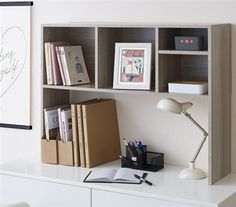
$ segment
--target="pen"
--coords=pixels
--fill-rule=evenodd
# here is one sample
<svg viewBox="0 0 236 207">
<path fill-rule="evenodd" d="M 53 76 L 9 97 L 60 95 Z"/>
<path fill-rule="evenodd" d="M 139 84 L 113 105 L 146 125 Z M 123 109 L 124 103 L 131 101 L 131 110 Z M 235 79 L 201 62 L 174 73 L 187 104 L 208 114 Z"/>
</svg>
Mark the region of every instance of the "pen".
<svg viewBox="0 0 236 207">
<path fill-rule="evenodd" d="M 125 144 L 126 148 L 127 146 L 127 151 L 128 149 L 130 156 L 131 154 L 131 158 L 133 161 L 137 161 L 137 157 L 135 156 L 134 155 L 134 154 L 131 148 L 127 142 L 126 141 L 124 137 L 123 140 Z"/>
<path fill-rule="evenodd" d="M 123 139 L 123 143 L 124 141 L 125 146 L 128 146 L 128 144 L 125 139 L 124 137 Z"/>
<path fill-rule="evenodd" d="M 142 181 L 151 186 L 152 186 L 152 183 L 149 181 L 143 178 L 136 174 L 134 174 L 135 177 L 141 181 Z"/>
</svg>

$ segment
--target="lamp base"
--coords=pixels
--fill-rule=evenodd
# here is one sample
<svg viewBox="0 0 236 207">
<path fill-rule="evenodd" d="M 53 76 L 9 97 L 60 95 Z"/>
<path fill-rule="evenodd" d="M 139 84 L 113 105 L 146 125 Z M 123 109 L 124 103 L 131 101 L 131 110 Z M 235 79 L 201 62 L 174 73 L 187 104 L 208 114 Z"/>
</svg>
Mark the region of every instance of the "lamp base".
<svg viewBox="0 0 236 207">
<path fill-rule="evenodd" d="M 190 162 L 189 164 L 189 168 L 187 168 L 181 171 L 179 175 L 180 178 L 183 179 L 202 179 L 207 177 L 206 173 L 202 170 L 197 168 L 195 168 L 195 164 L 194 162 Z"/>
</svg>

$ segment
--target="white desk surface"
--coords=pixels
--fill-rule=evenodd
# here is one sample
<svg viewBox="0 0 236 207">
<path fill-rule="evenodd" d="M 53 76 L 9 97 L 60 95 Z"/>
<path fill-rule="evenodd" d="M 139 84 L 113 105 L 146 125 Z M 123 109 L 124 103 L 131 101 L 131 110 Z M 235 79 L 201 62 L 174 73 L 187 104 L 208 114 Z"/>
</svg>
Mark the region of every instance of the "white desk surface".
<svg viewBox="0 0 236 207">
<path fill-rule="evenodd" d="M 171 201 L 177 201 L 188 204 L 192 204 L 207 206 L 219 204 L 236 191 L 236 174 L 230 174 L 213 186 L 209 186 L 207 183 L 207 179 L 199 180 L 183 180 L 178 178 L 178 175 L 182 168 L 177 166 L 165 166 L 165 168 L 157 172 L 148 172 L 147 179 L 153 183 L 153 186 L 149 186 L 144 183 L 140 185 L 130 184 L 119 184 L 87 183 L 83 183 L 83 180 L 87 174 L 91 169 L 75 167 L 71 167 L 58 165 L 53 165 L 27 161 L 22 161 L 22 160 L 5 164 L 0 166 L 0 175 L 17 176 L 45 181 L 53 182 L 70 185 L 90 188 L 116 192 L 127 194 L 152 198 Z M 119 161 L 115 161 L 98 167 L 96 168 L 119 168 Z M 0 179 L 4 179 L 4 176 L 0 176 Z"/>
</svg>

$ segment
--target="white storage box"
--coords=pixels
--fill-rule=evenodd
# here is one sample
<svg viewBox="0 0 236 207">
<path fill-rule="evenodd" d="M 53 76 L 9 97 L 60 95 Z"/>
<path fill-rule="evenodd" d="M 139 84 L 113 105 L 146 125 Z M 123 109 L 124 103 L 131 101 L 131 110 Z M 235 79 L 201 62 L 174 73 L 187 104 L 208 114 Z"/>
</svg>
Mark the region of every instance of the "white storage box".
<svg viewBox="0 0 236 207">
<path fill-rule="evenodd" d="M 169 93 L 179 93 L 196 94 L 204 94 L 208 93 L 208 84 L 207 82 L 191 81 L 176 81 L 178 82 L 174 82 L 168 83 L 168 89 Z"/>
</svg>

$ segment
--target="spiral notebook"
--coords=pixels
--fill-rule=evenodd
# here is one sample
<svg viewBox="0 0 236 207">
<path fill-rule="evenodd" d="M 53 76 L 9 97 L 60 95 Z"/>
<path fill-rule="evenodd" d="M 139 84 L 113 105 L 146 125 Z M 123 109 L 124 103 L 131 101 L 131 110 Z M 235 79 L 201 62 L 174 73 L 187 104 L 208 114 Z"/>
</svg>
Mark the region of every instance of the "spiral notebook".
<svg viewBox="0 0 236 207">
<path fill-rule="evenodd" d="M 96 169 L 92 171 L 91 170 L 85 178 L 83 182 L 98 183 L 117 183 L 136 184 L 141 184 L 142 181 L 141 181 L 134 176 L 134 174 L 136 174 L 144 178 L 143 176 L 144 174 L 142 171 L 130 169 L 128 168 L 121 168 L 117 169 Z"/>
</svg>

